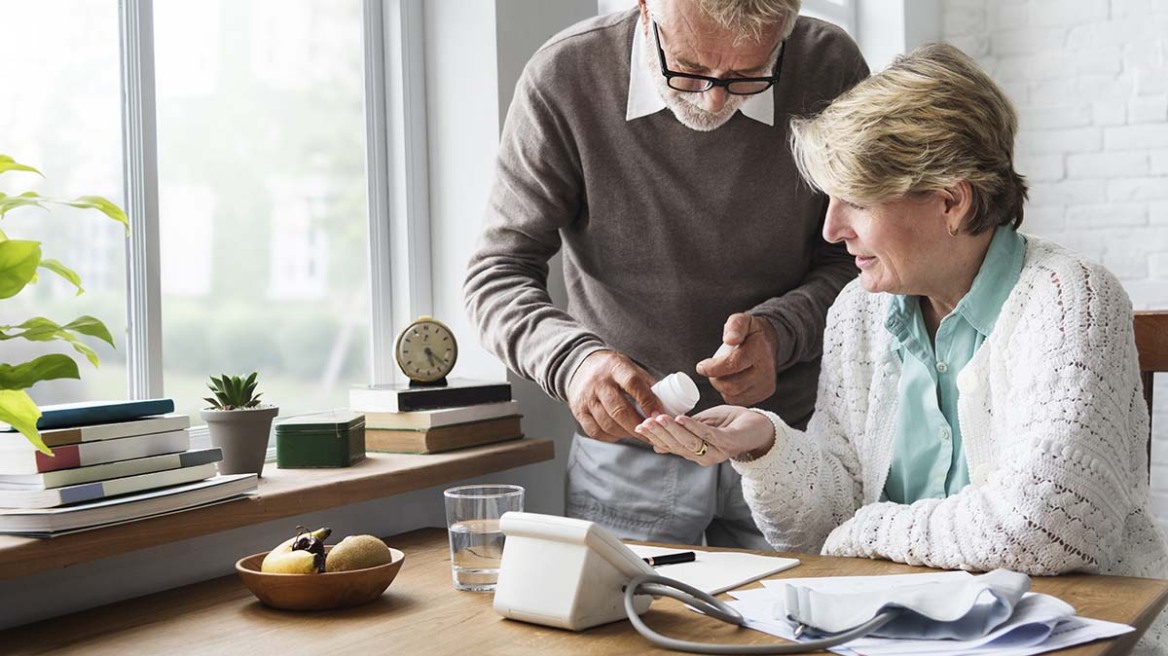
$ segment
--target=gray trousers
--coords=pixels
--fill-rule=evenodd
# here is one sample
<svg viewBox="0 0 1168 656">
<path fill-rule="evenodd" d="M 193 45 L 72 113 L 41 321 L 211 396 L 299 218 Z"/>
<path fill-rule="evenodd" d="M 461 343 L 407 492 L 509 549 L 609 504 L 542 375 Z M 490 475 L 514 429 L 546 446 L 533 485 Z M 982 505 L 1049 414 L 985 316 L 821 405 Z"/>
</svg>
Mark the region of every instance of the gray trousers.
<svg viewBox="0 0 1168 656">
<path fill-rule="evenodd" d="M 602 442 L 576 434 L 568 456 L 566 512 L 568 516 L 593 521 L 607 528 L 619 538 L 700 545 L 704 535 L 707 545 L 772 550 L 759 531 L 743 498 L 739 475 L 728 462 L 706 468 L 678 456 L 658 454 L 651 449 L 623 443 Z"/>
</svg>

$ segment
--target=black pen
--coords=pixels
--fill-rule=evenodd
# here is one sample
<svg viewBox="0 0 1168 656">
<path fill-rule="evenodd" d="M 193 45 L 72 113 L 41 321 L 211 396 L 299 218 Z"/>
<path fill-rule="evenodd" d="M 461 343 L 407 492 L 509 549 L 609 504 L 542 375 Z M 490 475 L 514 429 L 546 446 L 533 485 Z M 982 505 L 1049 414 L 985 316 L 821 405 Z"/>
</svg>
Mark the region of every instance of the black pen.
<svg viewBox="0 0 1168 656">
<path fill-rule="evenodd" d="M 656 566 L 692 562 L 696 560 L 696 554 L 692 551 L 674 553 L 653 557 L 647 557 L 642 559 L 650 566 Z"/>
</svg>

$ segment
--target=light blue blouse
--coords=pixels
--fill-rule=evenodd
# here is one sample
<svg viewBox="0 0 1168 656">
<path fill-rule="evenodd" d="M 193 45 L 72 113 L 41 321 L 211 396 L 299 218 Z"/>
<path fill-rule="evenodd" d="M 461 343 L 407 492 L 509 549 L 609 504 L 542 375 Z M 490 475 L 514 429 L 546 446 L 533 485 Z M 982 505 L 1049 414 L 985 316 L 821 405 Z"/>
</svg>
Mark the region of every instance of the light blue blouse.
<svg viewBox="0 0 1168 656">
<path fill-rule="evenodd" d="M 1025 239 L 1011 227 L 999 226 L 995 231 L 984 260 L 970 289 L 952 312 L 942 319 L 936 334 L 935 344 L 930 340 L 920 308 L 920 297 L 893 295 L 885 325 L 892 336 L 892 349 L 898 353 L 902 363 L 892 462 L 884 490 L 886 500 L 906 504 L 927 498 L 942 498 L 956 493 L 970 483 L 968 467 L 963 451 L 958 409 L 957 375 L 967 365 L 993 328 L 1002 307 L 1019 277 L 1025 253 Z"/>
</svg>

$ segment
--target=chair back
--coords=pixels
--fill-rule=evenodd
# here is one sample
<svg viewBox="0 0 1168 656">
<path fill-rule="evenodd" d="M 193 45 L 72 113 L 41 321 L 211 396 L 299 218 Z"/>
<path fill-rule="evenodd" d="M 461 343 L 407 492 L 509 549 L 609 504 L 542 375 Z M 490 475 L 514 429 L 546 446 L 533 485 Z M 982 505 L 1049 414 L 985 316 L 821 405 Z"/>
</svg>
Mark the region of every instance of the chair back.
<svg viewBox="0 0 1168 656">
<path fill-rule="evenodd" d="M 1135 340 L 1139 358 L 1139 363 L 1144 394 L 1150 416 L 1152 415 L 1153 401 L 1154 374 L 1168 372 L 1168 310 L 1155 310 L 1135 312 L 1134 323 Z M 1150 429 L 1148 439 L 1148 453 L 1149 471 L 1151 464 L 1152 433 Z"/>
</svg>

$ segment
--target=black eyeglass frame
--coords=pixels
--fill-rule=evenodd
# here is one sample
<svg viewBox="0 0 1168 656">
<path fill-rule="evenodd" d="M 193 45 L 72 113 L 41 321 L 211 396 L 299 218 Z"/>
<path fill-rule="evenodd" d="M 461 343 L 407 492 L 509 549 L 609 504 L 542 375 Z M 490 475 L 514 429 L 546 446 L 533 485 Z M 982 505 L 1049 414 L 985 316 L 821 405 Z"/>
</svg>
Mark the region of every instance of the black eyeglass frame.
<svg viewBox="0 0 1168 656">
<path fill-rule="evenodd" d="M 729 94 L 744 96 L 757 95 L 767 91 L 780 81 L 781 70 L 785 48 L 781 42 L 779 53 L 772 76 L 759 77 L 720 78 L 675 72 L 668 69 L 665 54 L 661 44 L 658 27 L 656 20 L 651 19 L 662 74 L 666 79 L 671 89 L 685 93 L 704 93 L 716 87 L 724 87 Z M 670 81 L 675 78 L 689 79 L 705 82 L 706 87 L 702 89 L 681 89 L 674 87 Z M 760 83 L 767 83 L 767 86 L 761 89 L 744 93 L 733 91 L 733 85 L 739 84 Z"/>
</svg>

